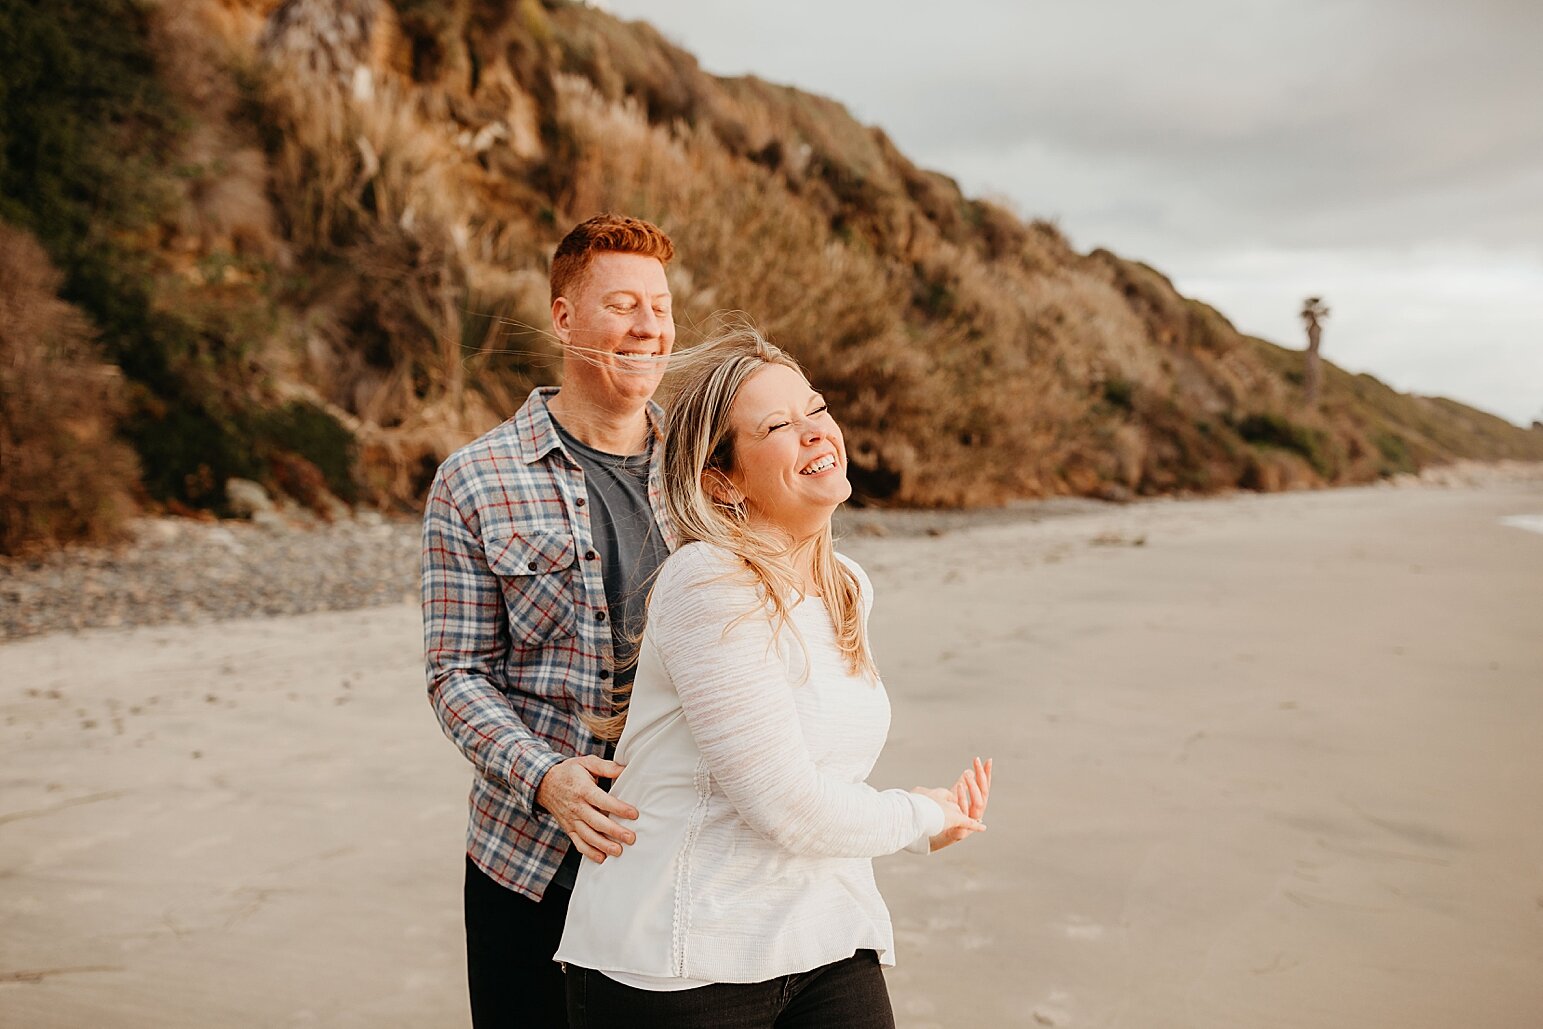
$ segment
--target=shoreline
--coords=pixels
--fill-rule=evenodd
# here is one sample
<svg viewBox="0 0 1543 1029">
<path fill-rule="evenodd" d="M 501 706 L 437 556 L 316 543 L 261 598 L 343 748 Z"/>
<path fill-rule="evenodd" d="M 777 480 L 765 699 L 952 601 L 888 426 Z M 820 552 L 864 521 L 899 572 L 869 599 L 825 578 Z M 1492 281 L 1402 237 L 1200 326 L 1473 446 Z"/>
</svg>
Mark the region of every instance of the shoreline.
<svg viewBox="0 0 1543 1029">
<path fill-rule="evenodd" d="M 134 540 L 114 547 L 72 547 L 36 559 L 0 559 L 0 644 L 56 633 L 149 626 L 211 624 L 240 618 L 365 609 L 418 597 L 420 522 L 413 516 L 389 518 L 371 511 L 351 518 L 272 527 L 237 519 L 209 522 L 177 518 L 140 519 L 134 526 Z M 993 508 L 935 510 L 843 507 L 834 518 L 837 537 L 845 547 L 866 539 L 935 537 L 984 529 L 1114 517 L 1121 511 L 1177 504 L 1213 504 L 1251 497 L 1264 498 L 1404 488 L 1448 488 L 1510 482 L 1543 482 L 1543 463 L 1510 462 L 1452 464 L 1368 485 L 1269 493 L 1233 492 L 1205 495 L 1144 497 L 1121 503 L 1077 497 L 1036 498 Z"/>
</svg>

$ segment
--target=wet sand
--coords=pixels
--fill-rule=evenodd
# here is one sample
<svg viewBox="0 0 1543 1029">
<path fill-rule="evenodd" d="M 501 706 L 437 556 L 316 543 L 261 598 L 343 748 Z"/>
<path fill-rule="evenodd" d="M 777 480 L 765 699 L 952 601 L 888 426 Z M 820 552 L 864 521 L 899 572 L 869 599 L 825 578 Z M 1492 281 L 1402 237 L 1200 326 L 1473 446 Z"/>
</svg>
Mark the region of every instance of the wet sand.
<svg viewBox="0 0 1543 1029">
<path fill-rule="evenodd" d="M 936 856 L 880 859 L 878 875 L 896 922 L 900 963 L 889 979 L 901 1027 L 1045 1025 L 1148 1027 L 1535 1027 L 1543 1021 L 1543 538 L 1500 519 L 1543 512 L 1543 482 L 1533 479 L 1443 488 L 1375 489 L 1133 505 L 1033 523 L 995 522 L 933 536 L 854 537 L 848 546 L 876 580 L 875 645 L 896 710 L 890 745 L 872 781 L 881 786 L 947 781 L 975 751 L 998 761 L 989 833 Z M 466 767 L 434 722 L 421 685 L 417 610 L 406 604 L 360 611 L 42 637 L 0 646 L 0 1026 L 450 1026 L 467 1024 L 459 926 Z"/>
</svg>

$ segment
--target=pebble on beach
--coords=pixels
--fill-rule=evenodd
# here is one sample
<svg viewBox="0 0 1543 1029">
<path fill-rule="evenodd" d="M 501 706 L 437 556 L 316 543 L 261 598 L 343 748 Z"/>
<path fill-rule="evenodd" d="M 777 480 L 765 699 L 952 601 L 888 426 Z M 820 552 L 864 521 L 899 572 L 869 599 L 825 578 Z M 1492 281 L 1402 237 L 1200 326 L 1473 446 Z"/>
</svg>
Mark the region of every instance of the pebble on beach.
<svg viewBox="0 0 1543 1029">
<path fill-rule="evenodd" d="M 0 642 L 54 632 L 233 619 L 359 608 L 400 602 L 418 596 L 420 525 L 415 518 L 386 518 L 372 511 L 328 524 L 285 519 L 275 510 L 262 520 L 209 523 L 173 518 L 145 519 L 136 524 L 133 541 L 119 548 L 72 548 L 35 560 L 16 559 L 0 564 Z"/>
<path fill-rule="evenodd" d="M 177 518 L 144 518 L 136 523 L 132 542 L 116 548 L 73 547 L 36 559 L 0 559 L 0 643 L 47 633 L 347 610 L 416 600 L 419 590 L 421 527 L 411 515 L 388 517 L 371 510 L 352 512 L 339 503 L 330 523 L 301 510 L 272 502 L 258 484 L 235 481 L 230 500 L 248 518 L 214 522 Z M 1119 507 L 1097 499 L 1064 497 L 1019 502 L 992 509 L 943 511 L 843 508 L 834 519 L 838 539 L 936 537 L 979 526 L 1059 519 Z M 1462 462 L 1384 481 L 1389 487 L 1464 488 L 1488 483 L 1543 480 L 1543 464 Z M 1095 546 L 1144 546 L 1146 536 L 1109 532 L 1089 540 Z"/>
</svg>

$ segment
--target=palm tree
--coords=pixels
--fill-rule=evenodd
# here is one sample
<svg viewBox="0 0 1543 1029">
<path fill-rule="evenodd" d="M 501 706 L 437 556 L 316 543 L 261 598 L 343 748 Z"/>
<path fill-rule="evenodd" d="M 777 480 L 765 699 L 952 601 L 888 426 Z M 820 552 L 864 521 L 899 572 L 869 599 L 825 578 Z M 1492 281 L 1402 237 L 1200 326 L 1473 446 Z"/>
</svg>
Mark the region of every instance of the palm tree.
<svg viewBox="0 0 1543 1029">
<path fill-rule="evenodd" d="M 1322 376 L 1319 354 L 1323 321 L 1330 315 L 1330 309 L 1317 297 L 1309 297 L 1304 302 L 1300 315 L 1306 326 L 1309 343 L 1306 354 L 1304 381 L 1305 403 L 1310 407 L 1318 402 Z"/>
</svg>

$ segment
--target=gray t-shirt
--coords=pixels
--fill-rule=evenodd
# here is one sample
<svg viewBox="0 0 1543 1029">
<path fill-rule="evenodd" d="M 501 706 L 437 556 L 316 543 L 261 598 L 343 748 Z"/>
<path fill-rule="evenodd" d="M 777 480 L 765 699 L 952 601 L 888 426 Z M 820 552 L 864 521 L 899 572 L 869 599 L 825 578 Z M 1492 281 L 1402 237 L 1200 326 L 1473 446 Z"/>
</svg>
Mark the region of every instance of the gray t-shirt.
<svg viewBox="0 0 1543 1029">
<path fill-rule="evenodd" d="M 599 560 L 610 618 L 614 658 L 611 683 L 622 688 L 632 682 L 635 672 L 635 654 L 644 623 L 648 593 L 659 568 L 669 553 L 648 500 L 649 453 L 621 457 L 596 450 L 573 437 L 554 418 L 553 423 L 566 450 L 578 463 L 584 473 L 594 550 Z M 552 883 L 571 889 L 581 857 L 576 849 L 570 848 Z M 607 743 L 606 758 L 614 755 L 614 743 Z"/>
</svg>

